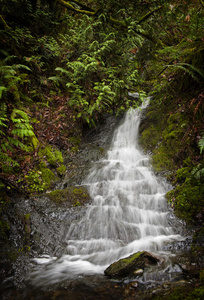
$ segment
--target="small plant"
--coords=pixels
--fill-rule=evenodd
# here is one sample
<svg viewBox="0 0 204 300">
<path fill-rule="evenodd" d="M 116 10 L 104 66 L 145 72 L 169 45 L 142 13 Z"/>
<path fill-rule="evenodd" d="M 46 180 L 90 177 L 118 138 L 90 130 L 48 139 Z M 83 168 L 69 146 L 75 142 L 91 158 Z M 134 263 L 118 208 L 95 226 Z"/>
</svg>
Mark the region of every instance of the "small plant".
<svg viewBox="0 0 204 300">
<path fill-rule="evenodd" d="M 204 149 L 204 136 L 201 136 L 203 137 L 199 140 L 198 145 L 200 149 L 200 150 L 201 155 Z"/>
<path fill-rule="evenodd" d="M 40 171 L 30 170 L 27 175 L 24 176 L 23 183 L 25 184 L 24 188 L 30 193 L 39 192 L 43 192 L 45 188 L 45 184 L 41 178 L 42 172 Z"/>
<path fill-rule="evenodd" d="M 76 201 L 74 205 L 76 207 L 77 206 L 81 206 L 81 203 L 78 201 Z"/>
</svg>

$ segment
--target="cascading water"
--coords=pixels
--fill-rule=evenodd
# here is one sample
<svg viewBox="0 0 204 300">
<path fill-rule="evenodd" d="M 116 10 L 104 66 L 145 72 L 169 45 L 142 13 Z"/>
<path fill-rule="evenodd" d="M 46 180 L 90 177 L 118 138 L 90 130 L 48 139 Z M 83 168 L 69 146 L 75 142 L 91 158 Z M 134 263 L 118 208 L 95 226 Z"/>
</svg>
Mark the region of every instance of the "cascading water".
<svg viewBox="0 0 204 300">
<path fill-rule="evenodd" d="M 149 157 L 143 154 L 138 144 L 138 131 L 140 120 L 141 108 L 127 112 L 122 123 L 115 131 L 111 147 L 107 154 L 107 159 L 100 160 L 91 171 L 85 183 L 89 189 L 90 194 L 93 200 L 92 204 L 87 207 L 87 211 L 84 217 L 77 223 L 73 223 L 70 227 L 66 238 L 67 242 L 67 254 L 63 255 L 60 259 L 51 258 L 36 259 L 36 262 L 42 264 L 40 270 L 35 271 L 36 278 L 40 281 L 54 282 L 81 274 L 103 273 L 104 269 L 113 262 L 140 250 L 161 251 L 165 244 L 181 238 L 181 236 L 174 233 L 172 228 L 168 223 L 168 217 L 169 213 L 164 195 L 172 187 L 163 180 L 156 178 L 149 166 Z M 143 109 L 148 104 L 141 105 Z"/>
</svg>

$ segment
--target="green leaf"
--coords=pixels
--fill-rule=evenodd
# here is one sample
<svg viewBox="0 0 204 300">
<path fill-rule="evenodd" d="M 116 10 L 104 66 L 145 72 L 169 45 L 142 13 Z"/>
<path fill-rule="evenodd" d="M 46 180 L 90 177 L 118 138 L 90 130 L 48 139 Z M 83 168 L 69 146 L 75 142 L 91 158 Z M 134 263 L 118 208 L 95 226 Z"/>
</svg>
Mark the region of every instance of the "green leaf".
<svg viewBox="0 0 204 300">
<path fill-rule="evenodd" d="M 199 140 L 198 145 L 200 149 L 200 153 L 202 153 L 204 149 L 204 136 Z"/>
<path fill-rule="evenodd" d="M 5 91 L 8 89 L 6 87 L 2 86 L 0 86 L 0 100 L 1 98 L 4 90 Z"/>
</svg>

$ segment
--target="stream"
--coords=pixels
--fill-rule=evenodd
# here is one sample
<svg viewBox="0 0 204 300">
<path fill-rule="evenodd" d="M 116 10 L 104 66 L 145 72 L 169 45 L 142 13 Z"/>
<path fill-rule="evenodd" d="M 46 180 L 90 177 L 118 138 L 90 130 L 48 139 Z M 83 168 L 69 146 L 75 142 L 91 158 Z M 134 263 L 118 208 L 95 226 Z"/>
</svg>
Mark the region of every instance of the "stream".
<svg viewBox="0 0 204 300">
<path fill-rule="evenodd" d="M 174 216 L 173 211 L 166 202 L 165 195 L 172 187 L 164 178 L 155 175 L 151 167 L 149 155 L 143 153 L 138 141 L 138 133 L 142 114 L 148 103 L 148 98 L 140 108 L 128 111 L 114 131 L 106 154 L 94 162 L 84 180 L 78 184 L 84 186 L 88 189 L 92 200 L 83 207 L 75 208 L 60 207 L 50 201 L 45 197 L 39 201 L 28 199 L 19 200 L 15 205 L 11 214 L 18 211 L 19 207 L 24 207 L 24 214 L 32 212 L 31 219 L 31 237 L 34 241 L 31 247 L 30 255 L 20 256 L 14 266 L 15 274 L 4 281 L 4 290 L 11 289 L 10 295 L 15 294 L 14 298 L 6 296 L 2 299 L 97 299 L 132 299 L 129 291 L 137 290 L 138 296 L 133 295 L 133 299 L 150 299 L 144 292 L 153 288 L 166 282 L 183 281 L 181 264 L 172 261 L 178 252 L 190 250 L 191 239 L 185 233 L 184 224 Z M 165 263 L 160 267 L 133 279 L 113 280 L 104 276 L 104 270 L 111 264 L 136 252 L 145 250 L 161 256 Z M 70 183 L 63 181 L 59 186 L 63 188 Z M 17 236 L 13 237 L 14 241 L 18 244 Z"/>
<path fill-rule="evenodd" d="M 166 192 L 170 190 L 171 186 L 162 178 L 157 178 L 152 171 L 149 162 L 149 157 L 143 153 L 138 144 L 138 133 L 142 110 L 147 106 L 148 100 L 138 109 L 128 111 L 119 126 L 115 129 L 110 148 L 107 153 L 106 158 L 101 159 L 95 163 L 89 174 L 83 183 L 88 189 L 92 199 L 92 203 L 88 206 L 85 214 L 80 221 L 71 223 L 66 236 L 66 251 L 60 258 L 47 256 L 36 258 L 33 260 L 38 264 L 32 274 L 32 282 L 38 285 L 53 283 L 82 275 L 103 274 L 104 270 L 113 262 L 141 250 L 145 250 L 162 253 L 172 242 L 185 240 L 179 233 L 175 231 L 171 225 L 171 219 L 174 218 L 172 212 L 168 209 L 165 197 Z"/>
</svg>

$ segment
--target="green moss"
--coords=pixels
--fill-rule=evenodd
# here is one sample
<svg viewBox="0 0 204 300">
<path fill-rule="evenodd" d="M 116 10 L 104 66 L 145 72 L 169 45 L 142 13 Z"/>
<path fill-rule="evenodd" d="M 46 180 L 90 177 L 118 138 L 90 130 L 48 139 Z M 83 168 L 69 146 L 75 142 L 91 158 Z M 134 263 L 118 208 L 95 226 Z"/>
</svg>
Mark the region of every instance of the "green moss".
<svg viewBox="0 0 204 300">
<path fill-rule="evenodd" d="M 30 214 L 25 214 L 27 215 L 24 215 L 25 220 L 30 220 Z"/>
<path fill-rule="evenodd" d="M 68 187 L 68 188 L 61 190 L 56 190 L 49 193 L 48 195 L 51 200 L 59 204 L 65 203 L 70 205 L 71 206 L 79 206 L 84 204 L 90 200 L 90 197 L 88 193 L 84 187 Z"/>
<path fill-rule="evenodd" d="M 62 164 L 61 166 L 57 168 L 57 170 L 58 174 L 62 176 L 63 175 L 66 173 L 66 166 Z"/>
<path fill-rule="evenodd" d="M 164 95 L 157 95 L 151 102 L 147 109 L 145 118 L 142 122 L 140 129 L 141 136 L 140 138 L 141 144 L 146 151 L 152 151 L 152 164 L 154 169 L 158 172 L 168 171 L 168 179 L 170 179 L 175 187 L 175 189 L 167 194 L 168 201 L 171 202 L 178 216 L 182 218 L 188 223 L 197 222 L 197 215 L 201 213 L 202 215 L 202 208 L 204 205 L 204 175 L 204 164 L 201 156 L 199 152 L 199 148 L 195 141 L 195 137 L 193 137 L 193 130 L 191 122 L 188 117 L 188 111 L 186 108 L 186 99 L 179 99 L 179 101 L 182 105 L 178 104 L 178 100 L 172 99 L 168 93 L 165 100 Z"/>
<path fill-rule="evenodd" d="M 189 167 L 183 167 L 185 168 L 181 168 L 176 171 L 176 181 L 177 183 L 181 183 L 185 182 L 186 178 L 189 177 L 190 171 L 191 171 Z"/>
<path fill-rule="evenodd" d="M 184 285 L 184 286 L 173 288 L 172 288 L 170 292 L 165 294 L 164 296 L 164 292 L 162 295 L 156 296 L 153 297 L 154 300 L 181 300 L 179 299 L 188 300 L 200 300 L 204 298 L 204 288 L 203 286 L 197 287 L 199 288 L 194 288 L 193 285 L 189 286 L 190 285 Z"/>
<path fill-rule="evenodd" d="M 124 267 L 130 264 L 142 254 L 144 253 L 144 251 L 142 252 L 138 252 L 126 258 L 120 260 L 120 265 Z"/>
<path fill-rule="evenodd" d="M 45 156 L 48 163 L 52 166 L 57 166 L 57 164 L 62 163 L 63 163 L 63 159 L 62 154 L 59 150 L 54 149 L 50 146 L 45 147 L 44 149 L 40 149 L 39 154 L 39 156 L 43 157 Z"/>
<path fill-rule="evenodd" d="M 129 257 L 122 259 L 119 260 L 113 263 L 104 271 L 105 273 L 105 275 L 107 275 L 111 277 L 120 277 L 125 275 L 128 274 L 130 275 L 136 268 L 141 268 L 141 265 L 139 264 L 138 263 L 140 259 L 143 255 L 146 252 L 144 251 L 140 252 L 138 252 L 129 256 Z"/>
<path fill-rule="evenodd" d="M 159 172 L 163 171 L 172 170 L 174 167 L 173 161 L 171 159 L 168 155 L 168 154 L 164 145 L 161 144 L 160 146 L 156 148 L 153 152 L 152 159 L 152 163 L 155 170 Z"/>
<path fill-rule="evenodd" d="M 30 141 L 34 149 L 36 149 L 39 143 L 39 141 L 35 135 L 34 134 L 31 138 L 30 136 Z"/>
<path fill-rule="evenodd" d="M 81 206 L 81 204 L 78 200 L 74 205 L 75 206 Z"/>
<path fill-rule="evenodd" d="M 45 168 L 41 169 L 41 177 L 43 181 L 44 184 L 44 188 L 47 189 L 51 187 L 52 183 L 54 183 L 57 179 L 53 172 L 49 169 L 48 168 Z"/>
<path fill-rule="evenodd" d="M 201 212 L 204 205 L 204 190 L 202 186 L 193 182 L 191 178 L 187 177 L 184 181 L 184 174 L 190 174 L 186 173 L 187 169 L 183 168 L 178 171 L 177 172 L 177 176 L 178 180 L 183 181 L 185 182 L 184 183 L 179 185 L 173 190 L 167 193 L 166 197 L 167 197 L 168 201 L 172 203 L 175 209 L 176 214 L 180 217 L 186 220 L 187 224 L 193 221 L 199 212 Z"/>
<path fill-rule="evenodd" d="M 144 149 L 149 150 L 151 149 L 152 150 L 155 148 L 158 143 L 160 136 L 158 130 L 154 127 L 156 126 L 151 125 L 146 129 L 145 129 L 142 133 L 141 139 L 140 139 L 142 143 L 142 147 L 143 145 Z"/>
</svg>

